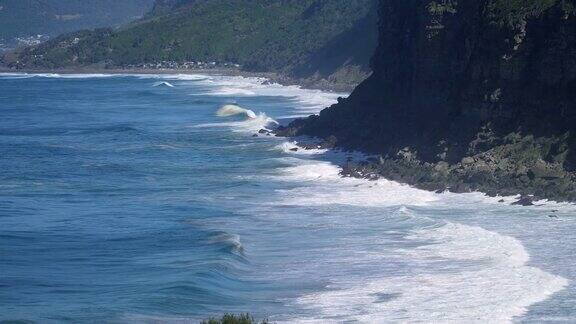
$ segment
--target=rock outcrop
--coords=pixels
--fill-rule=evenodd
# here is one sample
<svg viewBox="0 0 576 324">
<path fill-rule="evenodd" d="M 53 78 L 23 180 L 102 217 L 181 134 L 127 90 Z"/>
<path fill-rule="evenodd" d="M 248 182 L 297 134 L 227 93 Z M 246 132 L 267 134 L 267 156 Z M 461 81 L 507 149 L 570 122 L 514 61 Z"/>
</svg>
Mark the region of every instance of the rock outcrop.
<svg viewBox="0 0 576 324">
<path fill-rule="evenodd" d="M 350 150 L 360 150 L 381 156 L 375 161 L 345 167 L 345 173 L 352 174 L 361 169 L 363 174 L 376 174 L 431 190 L 449 189 L 460 192 L 478 190 L 494 194 L 521 194 L 558 200 L 576 200 L 576 21 L 574 1 L 560 0 L 380 0 L 379 46 L 372 60 L 373 75 L 359 86 L 350 97 L 308 119 L 296 121 L 278 133 L 285 135 L 308 135 L 331 140 L 336 146 Z"/>
</svg>

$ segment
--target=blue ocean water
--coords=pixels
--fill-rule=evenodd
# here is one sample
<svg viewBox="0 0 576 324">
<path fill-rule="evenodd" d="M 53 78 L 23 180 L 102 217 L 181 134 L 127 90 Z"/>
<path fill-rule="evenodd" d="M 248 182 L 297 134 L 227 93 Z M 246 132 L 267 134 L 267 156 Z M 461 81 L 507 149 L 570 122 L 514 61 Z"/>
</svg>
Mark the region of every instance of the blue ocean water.
<svg viewBox="0 0 576 324">
<path fill-rule="evenodd" d="M 336 160 L 356 157 L 350 153 L 294 150 L 294 144 L 265 134 L 253 137 L 263 127 L 318 111 L 334 102 L 339 95 L 270 84 L 261 79 L 195 75 L 46 75 L 0 74 L 0 321 L 16 320 L 43 323 L 186 323 L 229 312 L 250 312 L 256 317 L 281 322 L 509 322 L 576 321 L 576 220 L 575 206 L 544 202 L 536 207 L 513 207 L 479 194 L 434 194 L 387 181 L 369 181 L 339 177 Z M 217 117 L 215 112 L 226 103 L 238 105 L 256 112 L 256 119 L 243 116 Z"/>
</svg>

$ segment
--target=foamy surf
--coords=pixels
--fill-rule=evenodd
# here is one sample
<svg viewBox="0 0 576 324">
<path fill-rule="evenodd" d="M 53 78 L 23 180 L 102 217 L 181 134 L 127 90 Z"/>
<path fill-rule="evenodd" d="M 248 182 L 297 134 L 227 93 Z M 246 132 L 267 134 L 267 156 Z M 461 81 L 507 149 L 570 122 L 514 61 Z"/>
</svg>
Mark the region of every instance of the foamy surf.
<svg viewBox="0 0 576 324">
<path fill-rule="evenodd" d="M 146 80 L 149 79 L 159 80 L 178 81 L 200 81 L 207 80 L 210 76 L 199 74 L 126 74 L 123 76 L 131 76 Z"/>
<path fill-rule="evenodd" d="M 448 223 L 441 227 L 416 231 L 408 238 L 417 242 L 429 242 L 424 246 L 404 251 L 405 257 L 413 266 L 409 275 L 395 275 L 369 279 L 340 287 L 336 285 L 328 291 L 306 295 L 298 299 L 298 304 L 321 312 L 319 318 L 337 318 L 341 320 L 371 323 L 382 322 L 486 323 L 504 323 L 524 314 L 529 306 L 542 301 L 567 286 L 568 280 L 527 265 L 530 256 L 518 240 L 476 227 Z M 322 322 L 313 318 L 301 318 L 302 322 Z"/>
<path fill-rule="evenodd" d="M 396 256 L 413 265 L 409 273 L 377 274 L 333 282 L 323 291 L 302 295 L 295 304 L 316 314 L 309 317 L 303 316 L 290 320 L 298 322 L 352 321 L 367 322 L 508 322 L 525 313 L 531 305 L 545 300 L 568 285 L 568 280 L 529 265 L 530 256 L 519 240 L 478 227 L 443 221 L 440 226 L 437 219 L 426 219 L 423 223 L 435 225 L 413 230 L 406 238 L 412 242 L 406 249 L 396 250 Z M 282 160 L 290 166 L 279 169 L 273 180 L 300 184 L 295 188 L 277 190 L 279 201 L 271 201 L 269 205 L 304 206 L 318 207 L 336 205 L 372 208 L 397 208 L 397 213 L 417 224 L 427 216 L 420 215 L 417 209 L 445 207 L 460 202 L 479 208 L 478 204 L 501 206 L 501 200 L 512 201 L 510 197 L 491 198 L 477 193 L 462 195 L 449 193 L 437 194 L 386 180 L 371 181 L 341 177 L 339 168 L 330 162 L 314 161 L 291 158 Z M 211 124 L 200 127 L 228 126 L 235 131 L 254 132 L 267 127 L 267 116 L 260 114 L 250 118 L 244 107 L 231 107 L 217 115 L 224 117 L 244 115 L 247 121 Z M 257 85 L 228 81 L 222 82 L 212 79 L 208 82 L 218 90 L 211 90 L 213 95 L 263 95 Z M 324 155 L 326 150 L 302 150 L 293 141 L 278 144 L 274 149 L 290 155 Z M 363 251 L 353 251 L 361 255 Z M 309 112 L 319 111 L 310 108 Z"/>
<path fill-rule="evenodd" d="M 409 273 L 375 275 L 331 283 L 325 291 L 305 295 L 297 299 L 296 304 L 317 314 L 317 316 L 296 318 L 296 322 L 324 322 L 328 318 L 336 321 L 381 322 L 471 322 L 494 323 L 511 322 L 514 318 L 524 315 L 530 306 L 543 301 L 567 287 L 569 280 L 529 265 L 530 255 L 519 240 L 478 227 L 448 222 L 439 225 L 427 225 L 413 231 L 407 237 L 413 247 L 396 251 L 396 256 L 412 265 Z M 342 178 L 339 173 L 340 168 L 329 162 L 303 160 L 292 158 L 283 161 L 292 165 L 279 169 L 279 174 L 273 177 L 278 180 L 295 182 L 301 184 L 294 189 L 280 190 L 281 204 L 295 206 L 345 205 L 363 207 L 385 207 L 398 206 L 398 215 L 412 218 L 417 225 L 422 217 L 422 224 L 439 222 L 411 210 L 408 206 L 434 208 L 450 206 L 456 202 L 467 202 L 476 209 L 483 204 L 503 206 L 499 197 L 492 198 L 479 194 L 458 195 L 450 193 L 438 194 L 413 188 L 386 180 L 369 181 L 364 179 Z"/>
<path fill-rule="evenodd" d="M 298 86 L 284 86 L 276 83 L 272 83 L 266 78 L 234 76 L 213 76 L 206 76 L 201 80 L 195 80 L 197 84 L 201 84 L 206 86 L 201 92 L 195 91 L 194 95 L 208 95 L 224 97 L 279 97 L 286 98 L 295 102 L 296 104 L 293 111 L 288 112 L 282 118 L 302 117 L 312 114 L 317 114 L 323 109 L 337 102 L 338 97 L 346 97 L 348 93 L 341 93 L 329 92 L 318 90 L 304 89 Z"/>
<path fill-rule="evenodd" d="M 109 78 L 117 76 L 112 74 L 90 73 L 83 74 L 79 73 L 71 74 L 47 73 L 0 73 L 0 78 L 20 79 L 35 78 L 40 78 L 63 79 L 82 79 L 105 78 Z"/>
<path fill-rule="evenodd" d="M 307 185 L 288 190 L 282 190 L 282 203 L 290 205 L 310 205 L 317 206 L 333 204 L 338 204 L 358 206 L 384 207 L 401 205 L 424 206 L 438 200 L 438 196 L 430 192 L 414 189 L 409 186 L 386 180 L 371 181 L 353 178 L 345 178 L 340 175 L 340 168 L 329 162 L 297 160 L 289 160 L 296 165 L 280 169 L 278 174 L 272 178 L 283 181 L 299 182 Z"/>
<path fill-rule="evenodd" d="M 154 83 L 153 87 L 166 87 L 172 88 L 176 87 L 172 84 L 166 81 L 161 81 L 163 82 L 158 82 Z"/>
<path fill-rule="evenodd" d="M 221 107 L 215 114 L 219 117 L 229 117 L 239 115 L 243 115 L 251 119 L 257 118 L 257 116 L 252 110 L 246 109 L 236 105 L 229 104 Z"/>
<path fill-rule="evenodd" d="M 227 118 L 237 116 L 243 116 L 246 120 L 239 121 L 215 123 L 208 123 L 196 125 L 191 127 L 198 128 L 203 128 L 226 127 L 231 129 L 235 132 L 248 133 L 254 134 L 263 129 L 269 129 L 279 123 L 277 121 L 269 117 L 264 113 L 260 113 L 256 114 L 254 111 L 235 105 L 229 104 L 223 106 L 216 112 L 216 116 L 222 118 Z"/>
<path fill-rule="evenodd" d="M 220 127 L 230 128 L 233 132 L 240 133 L 246 133 L 253 134 L 257 133 L 260 129 L 268 129 L 272 126 L 278 124 L 274 119 L 270 118 L 263 113 L 258 113 L 255 118 L 250 118 L 243 121 L 231 122 L 211 123 L 207 123 L 190 126 L 193 128 L 222 128 Z"/>
<path fill-rule="evenodd" d="M 283 142 L 283 143 L 276 146 L 275 149 L 287 154 L 306 155 L 318 155 L 323 154 L 328 152 L 328 150 L 326 149 L 305 149 L 299 146 L 294 142 Z"/>
</svg>

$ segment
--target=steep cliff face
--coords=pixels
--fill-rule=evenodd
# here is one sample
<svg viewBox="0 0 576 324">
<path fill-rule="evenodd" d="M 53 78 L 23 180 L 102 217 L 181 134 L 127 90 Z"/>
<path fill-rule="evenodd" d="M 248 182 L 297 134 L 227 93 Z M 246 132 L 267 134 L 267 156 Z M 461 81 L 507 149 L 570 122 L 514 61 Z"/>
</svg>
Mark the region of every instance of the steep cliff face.
<svg viewBox="0 0 576 324">
<path fill-rule="evenodd" d="M 576 167 L 576 22 L 574 2 L 561 0 L 469 0 L 380 0 L 379 46 L 372 60 L 373 75 L 358 87 L 349 98 L 305 121 L 296 121 L 285 133 L 330 138 L 330 143 L 349 149 L 358 149 L 382 155 L 379 166 L 372 165 L 373 172 L 433 189 L 448 187 L 461 191 L 478 189 L 503 193 L 518 192 L 559 199 L 576 199 L 573 172 Z M 399 163 L 419 174 L 414 179 L 413 171 L 401 176 L 396 168 Z"/>
</svg>

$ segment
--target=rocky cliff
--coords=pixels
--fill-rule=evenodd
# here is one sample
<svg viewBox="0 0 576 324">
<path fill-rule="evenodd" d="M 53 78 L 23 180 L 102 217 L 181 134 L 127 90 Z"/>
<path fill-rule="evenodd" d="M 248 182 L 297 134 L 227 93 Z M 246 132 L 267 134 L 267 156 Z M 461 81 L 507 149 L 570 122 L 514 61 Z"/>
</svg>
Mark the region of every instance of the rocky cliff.
<svg viewBox="0 0 576 324">
<path fill-rule="evenodd" d="M 576 200 L 576 21 L 574 0 L 380 0 L 379 46 L 372 60 L 373 75 L 358 87 L 350 97 L 308 119 L 296 121 L 279 133 L 286 135 L 308 135 L 329 139 L 326 143 L 347 149 L 360 150 L 380 156 L 369 164 L 347 166 L 345 173 L 383 176 L 412 184 L 425 189 L 463 191 L 480 190 L 493 194 L 523 194 L 559 200 Z"/>
</svg>

